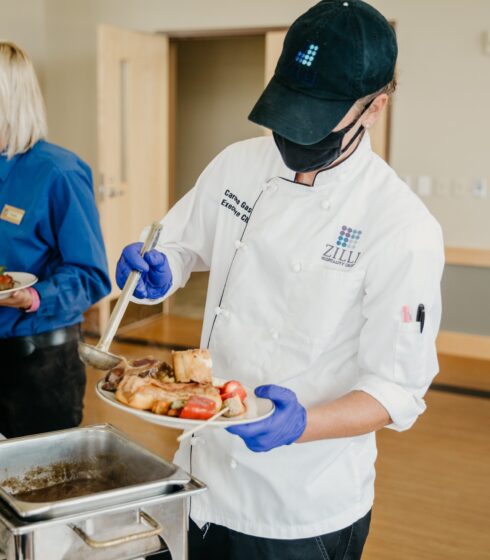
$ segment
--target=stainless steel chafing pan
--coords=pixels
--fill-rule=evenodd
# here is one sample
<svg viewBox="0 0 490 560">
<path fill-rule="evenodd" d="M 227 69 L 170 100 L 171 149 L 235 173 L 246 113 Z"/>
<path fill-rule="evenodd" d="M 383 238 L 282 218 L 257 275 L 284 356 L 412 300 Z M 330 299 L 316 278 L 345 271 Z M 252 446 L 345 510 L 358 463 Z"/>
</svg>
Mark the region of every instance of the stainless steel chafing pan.
<svg viewBox="0 0 490 560">
<path fill-rule="evenodd" d="M 98 425 L 85 428 L 79 428 L 0 442 L 0 496 L 20 517 L 28 519 L 49 519 L 170 493 L 190 482 L 190 476 L 179 468 L 132 442 L 110 425 Z"/>
</svg>

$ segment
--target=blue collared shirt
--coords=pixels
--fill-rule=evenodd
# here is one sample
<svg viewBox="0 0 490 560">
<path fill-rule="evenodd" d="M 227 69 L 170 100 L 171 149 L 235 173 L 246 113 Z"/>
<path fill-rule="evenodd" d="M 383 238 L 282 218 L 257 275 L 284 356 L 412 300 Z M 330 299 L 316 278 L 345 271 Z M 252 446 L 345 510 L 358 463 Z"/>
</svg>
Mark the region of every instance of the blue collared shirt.
<svg viewBox="0 0 490 560">
<path fill-rule="evenodd" d="M 90 168 L 73 153 L 44 141 L 39 141 L 32 149 L 9 160 L 4 156 L 0 156 L 0 215 L 6 205 L 14 208 L 14 220 L 0 219 L 0 264 L 9 270 L 34 273 L 40 280 L 35 286 L 41 301 L 39 309 L 32 314 L 15 309 L 0 306 L 0 339 L 35 334 L 78 323 L 83 320 L 83 313 L 93 304 L 109 293 L 110 285 L 107 262 L 94 195 Z"/>
</svg>

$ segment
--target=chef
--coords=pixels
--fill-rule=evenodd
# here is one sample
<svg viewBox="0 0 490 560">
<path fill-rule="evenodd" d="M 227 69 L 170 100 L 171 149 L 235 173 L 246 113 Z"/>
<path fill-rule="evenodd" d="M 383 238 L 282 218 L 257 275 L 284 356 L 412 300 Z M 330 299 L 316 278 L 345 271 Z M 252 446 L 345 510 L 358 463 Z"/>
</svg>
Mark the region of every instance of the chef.
<svg viewBox="0 0 490 560">
<path fill-rule="evenodd" d="M 81 422 L 86 379 L 85 370 L 78 357 L 77 347 L 84 311 L 110 291 L 106 257 L 95 202 L 90 168 L 74 154 L 46 141 L 46 119 L 43 101 L 33 66 L 27 54 L 15 44 L 0 41 L 0 264 L 11 271 L 32 273 L 40 279 L 33 287 L 22 287 L 0 302 L 0 351 L 2 375 L 0 381 L 0 432 L 10 438 L 77 426 Z"/>
<path fill-rule="evenodd" d="M 299 18 L 289 30 L 275 74 L 250 115 L 251 121 L 272 129 L 274 135 L 240 142 L 227 148 L 209 164 L 191 191 L 165 216 L 163 232 L 156 249 L 140 258 L 138 242 L 125 248 L 118 265 L 117 280 L 121 287 L 131 270 L 144 272 L 134 295 L 144 304 L 160 302 L 185 284 L 193 271 L 210 270 L 210 274 L 201 344 L 211 350 L 216 376 L 238 379 L 275 404 L 274 415 L 257 423 L 221 430 L 210 430 L 179 449 L 175 461 L 208 484 L 209 491 L 191 501 L 190 559 L 359 559 L 368 533 L 374 494 L 376 448 L 375 432 L 380 429 L 408 430 L 425 410 L 424 395 L 438 369 L 435 341 L 441 317 L 440 283 L 443 266 L 443 243 L 440 226 L 420 201 L 387 164 L 371 150 L 368 130 L 379 118 L 393 89 L 397 47 L 394 31 L 382 14 L 361 0 L 323 0 Z"/>
</svg>

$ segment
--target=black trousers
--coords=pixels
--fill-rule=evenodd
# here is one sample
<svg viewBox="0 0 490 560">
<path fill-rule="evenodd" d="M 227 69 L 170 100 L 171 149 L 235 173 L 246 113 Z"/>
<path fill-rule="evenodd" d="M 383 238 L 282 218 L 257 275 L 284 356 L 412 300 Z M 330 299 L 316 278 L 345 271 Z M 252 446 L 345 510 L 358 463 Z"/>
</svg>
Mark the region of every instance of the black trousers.
<svg viewBox="0 0 490 560">
<path fill-rule="evenodd" d="M 311 538 L 292 540 L 271 539 L 255 537 L 239 533 L 218 525 L 211 524 L 202 530 L 190 519 L 189 538 L 189 560 L 328 560 L 360 560 L 369 531 L 371 512 L 370 512 L 350 526 L 336 532 Z"/>
<path fill-rule="evenodd" d="M 75 427 L 81 423 L 83 411 L 83 403 L 86 381 L 85 368 L 78 358 L 77 341 L 73 340 L 64 344 L 38 349 L 28 356 L 21 356 L 3 347 L 0 358 L 0 433 L 9 438 Z"/>
</svg>

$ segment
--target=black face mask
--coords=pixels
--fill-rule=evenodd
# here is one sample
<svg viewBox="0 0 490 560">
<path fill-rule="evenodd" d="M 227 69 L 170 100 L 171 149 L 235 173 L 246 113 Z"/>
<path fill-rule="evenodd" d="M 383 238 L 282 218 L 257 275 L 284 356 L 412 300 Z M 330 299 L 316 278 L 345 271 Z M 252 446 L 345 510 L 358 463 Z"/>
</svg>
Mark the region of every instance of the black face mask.
<svg viewBox="0 0 490 560">
<path fill-rule="evenodd" d="M 344 128 L 338 131 L 330 133 L 327 137 L 316 143 L 311 145 L 303 145 L 297 144 L 273 132 L 273 136 L 276 144 L 287 167 L 298 173 L 306 173 L 327 168 L 344 153 L 348 150 L 359 136 L 364 130 L 363 126 L 360 127 L 346 147 L 342 149 L 342 145 L 345 135 L 354 127 L 361 117 L 371 104 L 370 102 L 363 110 L 357 119 Z"/>
</svg>

